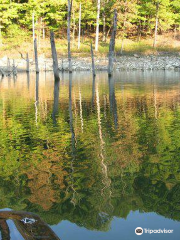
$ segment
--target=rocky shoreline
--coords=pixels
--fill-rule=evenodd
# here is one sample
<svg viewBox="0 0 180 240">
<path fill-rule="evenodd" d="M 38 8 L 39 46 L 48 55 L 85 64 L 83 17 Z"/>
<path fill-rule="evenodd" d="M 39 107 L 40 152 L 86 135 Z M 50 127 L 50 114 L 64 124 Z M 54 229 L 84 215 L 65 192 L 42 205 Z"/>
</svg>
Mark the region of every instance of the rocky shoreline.
<svg viewBox="0 0 180 240">
<path fill-rule="evenodd" d="M 114 69 L 117 70 L 173 70 L 180 70 L 180 56 L 139 56 L 135 54 L 134 56 L 122 56 L 115 58 Z M 91 62 L 91 58 L 73 58 L 72 61 L 72 67 L 73 71 L 91 71 L 92 69 Z M 53 66 L 52 59 L 46 59 L 40 56 L 39 59 L 39 65 L 40 71 L 53 71 Z M 95 58 L 95 68 L 100 71 L 107 70 L 108 58 Z M 17 71 L 21 72 L 26 71 L 26 61 L 23 59 L 15 59 L 15 66 L 17 66 Z M 59 71 L 65 70 L 63 71 L 68 71 L 68 62 L 67 58 L 65 59 L 59 59 Z M 8 61 L 7 57 L 3 57 L 5 58 L 0 59 L 0 68 L 4 71 L 8 71 L 7 63 Z M 35 71 L 35 66 L 34 61 L 30 58 L 30 71 Z M 13 60 L 10 60 L 10 68 L 13 68 Z"/>
</svg>

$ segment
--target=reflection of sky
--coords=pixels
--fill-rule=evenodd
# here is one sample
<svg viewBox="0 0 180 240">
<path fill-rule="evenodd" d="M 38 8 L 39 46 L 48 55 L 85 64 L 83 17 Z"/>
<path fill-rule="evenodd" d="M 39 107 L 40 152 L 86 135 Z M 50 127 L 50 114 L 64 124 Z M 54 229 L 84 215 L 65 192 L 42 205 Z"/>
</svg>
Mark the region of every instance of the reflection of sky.
<svg viewBox="0 0 180 240">
<path fill-rule="evenodd" d="M 7 220 L 7 223 L 9 227 L 11 240 L 24 240 L 24 239 L 17 229 L 13 221 L 11 220 Z M 0 212 L 3 211 L 11 211 L 11 209 L 7 208 L 3 208 L 5 209 L 1 209 Z M 0 239 L 1 239 L 3 240 L 1 234 L 0 235 Z"/>
<path fill-rule="evenodd" d="M 111 229 L 107 232 L 91 231 L 86 229 L 82 227 L 79 227 L 74 224 L 67 221 L 63 221 L 57 225 L 51 226 L 54 232 L 59 236 L 61 240 L 120 240 L 118 239 L 127 240 L 139 239 L 152 240 L 180 240 L 180 223 L 176 221 L 171 220 L 158 215 L 154 213 L 139 213 L 137 210 L 136 212 L 132 212 L 128 215 L 127 219 L 122 219 L 114 218 L 111 224 Z M 174 234 L 144 234 L 138 237 L 135 233 L 135 228 L 139 227 L 154 229 L 170 229 L 174 230 Z"/>
<path fill-rule="evenodd" d="M 11 220 L 7 220 L 7 223 L 9 227 L 10 231 L 10 236 L 12 240 L 24 240 L 24 239 L 17 229 L 13 221 Z"/>
<path fill-rule="evenodd" d="M 7 223 L 9 227 L 11 240 L 24 240 L 24 239 L 17 229 L 13 221 L 11 220 L 7 220 Z M 6 208 L 2 209 L 0 209 L 0 213 L 2 211 L 9 211 L 12 209 Z M 1 235 L 1 231 L 0 234 L 0 240 L 3 240 Z"/>
</svg>

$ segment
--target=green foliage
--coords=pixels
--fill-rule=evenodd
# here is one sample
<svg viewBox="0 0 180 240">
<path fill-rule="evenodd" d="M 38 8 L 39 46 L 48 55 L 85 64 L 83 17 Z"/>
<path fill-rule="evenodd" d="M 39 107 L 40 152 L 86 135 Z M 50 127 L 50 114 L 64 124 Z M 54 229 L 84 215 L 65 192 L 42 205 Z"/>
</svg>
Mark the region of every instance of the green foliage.
<svg viewBox="0 0 180 240">
<path fill-rule="evenodd" d="M 180 5 L 179 0 L 126 0 L 122 0 L 114 1 L 116 0 L 106 1 L 101 1 L 100 22 L 100 30 L 101 32 L 104 22 L 106 33 L 112 24 L 112 18 L 113 10 L 116 8 L 118 12 L 118 30 L 119 36 L 123 37 L 139 34 L 152 34 L 155 26 L 155 20 L 157 13 L 159 20 L 159 31 L 166 31 L 174 28 L 178 28 L 180 24 Z M 9 27 L 17 25 L 21 28 L 25 28 L 32 32 L 32 15 L 35 14 L 35 25 L 37 34 L 44 26 L 47 30 L 52 29 L 56 31 L 63 30 L 67 25 L 67 1 L 63 0 L 31 0 L 25 1 L 11 0 L 13 1 L 5 0 L 0 0 L 0 26 L 5 32 L 10 31 Z M 82 7 L 82 29 L 86 30 L 88 35 L 96 25 L 96 16 L 97 6 L 96 2 L 89 0 L 87 1 L 83 0 L 81 1 Z M 72 27 L 78 30 L 79 10 L 79 0 L 74 0 L 72 10 Z M 158 3 L 159 8 L 158 13 L 156 7 Z"/>
</svg>

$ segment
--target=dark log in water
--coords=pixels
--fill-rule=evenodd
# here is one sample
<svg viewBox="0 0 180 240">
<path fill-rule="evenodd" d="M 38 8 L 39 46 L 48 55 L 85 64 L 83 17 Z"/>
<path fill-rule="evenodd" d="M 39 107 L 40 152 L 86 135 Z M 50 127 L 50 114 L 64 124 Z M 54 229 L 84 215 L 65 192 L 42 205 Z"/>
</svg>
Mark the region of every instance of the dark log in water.
<svg viewBox="0 0 180 240">
<path fill-rule="evenodd" d="M 18 230 L 23 237 L 24 239 L 29 240 L 40 239 L 44 239 L 59 240 L 58 236 L 54 233 L 51 229 L 38 215 L 31 213 L 27 212 L 15 211 L 4 211 L 0 212 L 0 227 L 2 236 L 4 236 L 3 240 L 7 240 L 10 239 L 10 233 L 9 228 L 6 222 L 8 219 L 12 220 L 15 224 Z"/>
<path fill-rule="evenodd" d="M 10 240 L 10 232 L 9 227 L 6 221 L 7 220 L 1 219 L 0 220 L 0 227 L 1 235 L 3 240 Z"/>
</svg>

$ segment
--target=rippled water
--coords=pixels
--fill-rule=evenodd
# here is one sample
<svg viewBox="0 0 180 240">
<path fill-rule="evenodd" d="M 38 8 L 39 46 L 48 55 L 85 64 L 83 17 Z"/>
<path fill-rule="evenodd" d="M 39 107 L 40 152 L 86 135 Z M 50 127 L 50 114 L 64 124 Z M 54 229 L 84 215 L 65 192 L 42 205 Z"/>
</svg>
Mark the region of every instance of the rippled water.
<svg viewBox="0 0 180 240">
<path fill-rule="evenodd" d="M 135 233 L 135 227 L 154 229 L 174 229 L 173 234 L 144 234 L 144 239 L 180 239 L 180 72 L 139 72 L 134 72 L 116 72 L 113 78 L 109 79 L 106 73 L 98 73 L 95 80 L 90 73 L 74 73 L 70 76 L 66 73 L 60 75 L 60 82 L 54 82 L 52 73 L 41 73 L 38 79 L 34 74 L 26 75 L 18 75 L 18 79 L 6 78 L 0 81 L 0 209 L 7 208 L 32 212 L 38 214 L 44 221 L 48 223 L 61 240 L 88 240 L 92 239 L 103 240 L 130 239 L 138 238 Z"/>
</svg>

